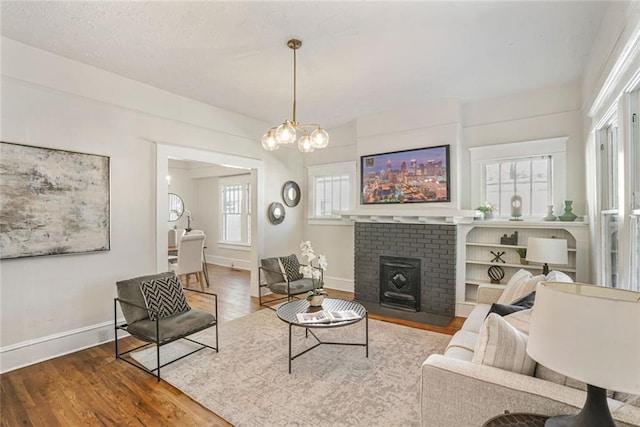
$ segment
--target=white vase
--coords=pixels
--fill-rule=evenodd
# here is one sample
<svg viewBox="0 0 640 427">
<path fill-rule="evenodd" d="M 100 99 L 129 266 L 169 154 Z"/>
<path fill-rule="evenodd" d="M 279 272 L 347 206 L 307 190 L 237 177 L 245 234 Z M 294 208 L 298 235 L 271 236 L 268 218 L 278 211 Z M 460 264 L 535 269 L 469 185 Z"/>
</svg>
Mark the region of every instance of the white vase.
<svg viewBox="0 0 640 427">
<path fill-rule="evenodd" d="M 323 295 L 313 295 L 309 301 L 309 305 L 315 307 L 321 306 L 325 296 Z"/>
</svg>

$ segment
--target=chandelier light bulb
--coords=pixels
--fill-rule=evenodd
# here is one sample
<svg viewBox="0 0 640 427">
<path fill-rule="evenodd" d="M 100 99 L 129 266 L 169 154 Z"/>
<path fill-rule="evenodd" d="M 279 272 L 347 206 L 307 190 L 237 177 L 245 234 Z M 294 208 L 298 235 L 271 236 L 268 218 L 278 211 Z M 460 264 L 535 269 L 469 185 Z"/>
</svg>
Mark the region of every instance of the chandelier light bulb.
<svg viewBox="0 0 640 427">
<path fill-rule="evenodd" d="M 312 132 L 310 137 L 312 146 L 319 149 L 327 147 L 329 142 L 329 136 L 327 132 L 322 128 L 318 127 L 317 129 Z"/>
<path fill-rule="evenodd" d="M 314 151 L 314 148 L 311 142 L 310 136 L 309 135 L 305 133 L 298 141 L 298 147 L 301 152 L 305 152 L 305 153 Z"/>
<path fill-rule="evenodd" d="M 272 130 L 270 130 L 263 136 L 262 141 L 262 145 L 265 150 L 270 151 L 274 151 L 278 149 L 279 145 L 275 135 L 275 132 Z"/>
<path fill-rule="evenodd" d="M 280 144 L 287 144 L 294 143 L 296 139 L 296 130 L 289 121 L 286 121 L 280 125 L 275 132 L 275 136 L 277 140 Z"/>
</svg>

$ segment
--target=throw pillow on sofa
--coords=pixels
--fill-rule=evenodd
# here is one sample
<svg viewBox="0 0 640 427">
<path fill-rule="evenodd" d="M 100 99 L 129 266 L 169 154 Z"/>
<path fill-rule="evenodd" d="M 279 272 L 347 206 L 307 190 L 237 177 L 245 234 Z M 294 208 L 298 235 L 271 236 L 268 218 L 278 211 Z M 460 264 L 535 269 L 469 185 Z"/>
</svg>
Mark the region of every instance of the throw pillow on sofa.
<svg viewBox="0 0 640 427">
<path fill-rule="evenodd" d="M 530 376 L 535 372 L 536 362 L 526 353 L 527 335 L 521 332 L 511 325 L 502 317 L 492 312 L 484 322 L 480 330 L 472 361 L 474 363 L 486 365 Z"/>
<path fill-rule="evenodd" d="M 492 313 L 495 313 L 501 316 L 504 316 L 533 307 L 535 299 L 535 290 L 529 294 L 512 302 L 511 304 L 506 304 L 492 303 L 492 304 L 488 313 L 487 316 Z"/>
<path fill-rule="evenodd" d="M 518 330 L 528 335 L 529 334 L 530 326 L 532 315 L 533 309 L 527 309 L 520 311 L 504 316 L 503 319 Z"/>
<path fill-rule="evenodd" d="M 298 260 L 295 254 L 291 254 L 291 255 L 279 258 L 279 261 L 283 275 L 286 277 L 289 282 L 298 280 L 304 277 L 300 270 L 300 265 Z"/>
<path fill-rule="evenodd" d="M 573 283 L 573 281 L 571 277 L 564 273 L 560 271 L 552 270 L 546 276 L 546 280 L 544 281 L 551 282 L 560 282 Z"/>
<path fill-rule="evenodd" d="M 507 284 L 497 303 L 502 304 L 511 304 L 518 299 L 527 295 L 536 290 L 537 283 L 541 281 L 545 281 L 546 277 L 543 275 L 534 276 L 528 271 L 521 269 L 513 275 Z"/>
</svg>

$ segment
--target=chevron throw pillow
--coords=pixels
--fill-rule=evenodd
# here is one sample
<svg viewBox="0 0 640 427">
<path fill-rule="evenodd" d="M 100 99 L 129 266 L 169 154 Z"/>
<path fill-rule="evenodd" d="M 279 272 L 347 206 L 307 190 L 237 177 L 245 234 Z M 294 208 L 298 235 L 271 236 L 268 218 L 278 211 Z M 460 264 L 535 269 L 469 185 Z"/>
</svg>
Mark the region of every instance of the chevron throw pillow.
<svg viewBox="0 0 640 427">
<path fill-rule="evenodd" d="M 301 279 L 304 277 L 300 270 L 300 265 L 298 260 L 295 254 L 290 255 L 285 257 L 280 257 L 279 259 L 282 271 L 282 272 L 288 280 L 289 282 Z"/>
<path fill-rule="evenodd" d="M 190 306 L 188 304 L 178 276 L 175 275 L 140 283 L 140 286 L 146 305 L 149 310 L 149 319 L 154 320 L 190 310 Z"/>
</svg>

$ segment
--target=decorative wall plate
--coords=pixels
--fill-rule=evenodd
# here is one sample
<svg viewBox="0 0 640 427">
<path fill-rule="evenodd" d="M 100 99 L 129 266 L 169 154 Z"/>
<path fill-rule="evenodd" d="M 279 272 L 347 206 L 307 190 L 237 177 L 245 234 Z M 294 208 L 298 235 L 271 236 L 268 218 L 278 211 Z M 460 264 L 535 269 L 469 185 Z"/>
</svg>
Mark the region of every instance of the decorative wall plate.
<svg viewBox="0 0 640 427">
<path fill-rule="evenodd" d="M 293 181 L 288 181 L 283 185 L 282 194 L 283 200 L 285 204 L 289 207 L 294 207 L 298 205 L 300 200 L 301 195 L 300 193 L 300 189 L 297 183 Z"/>
<path fill-rule="evenodd" d="M 268 212 L 269 219 L 272 224 L 279 224 L 283 222 L 285 217 L 285 211 L 284 206 L 278 202 L 274 202 L 269 205 Z"/>
</svg>

